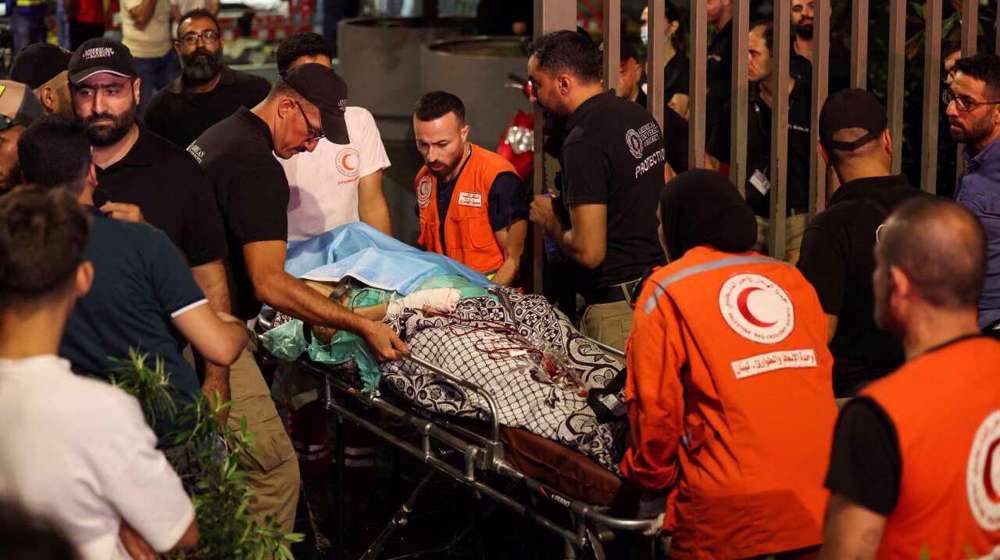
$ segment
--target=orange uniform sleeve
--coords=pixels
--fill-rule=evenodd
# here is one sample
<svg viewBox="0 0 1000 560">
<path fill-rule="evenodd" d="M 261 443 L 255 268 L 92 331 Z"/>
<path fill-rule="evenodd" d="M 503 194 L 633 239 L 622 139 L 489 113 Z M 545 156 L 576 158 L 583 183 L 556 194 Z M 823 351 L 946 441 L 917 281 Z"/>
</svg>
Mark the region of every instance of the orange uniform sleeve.
<svg viewBox="0 0 1000 560">
<path fill-rule="evenodd" d="M 623 474 L 647 490 L 661 490 L 674 485 L 678 472 L 677 451 L 684 428 L 684 407 L 681 371 L 687 360 L 680 324 L 669 297 L 662 293 L 656 298 L 655 281 L 649 281 L 635 308 L 632 331 L 626 347 L 627 376 L 626 395 L 631 433 L 631 444 L 620 464 Z"/>
</svg>

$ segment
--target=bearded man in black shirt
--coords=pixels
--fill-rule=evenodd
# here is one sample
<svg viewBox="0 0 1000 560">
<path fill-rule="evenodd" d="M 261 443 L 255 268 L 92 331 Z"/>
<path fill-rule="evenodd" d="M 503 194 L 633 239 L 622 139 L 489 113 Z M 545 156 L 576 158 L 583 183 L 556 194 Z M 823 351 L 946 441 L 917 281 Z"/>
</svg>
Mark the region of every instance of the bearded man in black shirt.
<svg viewBox="0 0 1000 560">
<path fill-rule="evenodd" d="M 541 37 L 533 46 L 528 69 L 539 105 L 554 114 L 567 117 L 566 137 L 561 149 L 562 191 L 558 199 L 544 195 L 535 196 L 529 216 L 574 261 L 583 267 L 578 287 L 587 305 L 581 319 L 581 330 L 587 336 L 614 347 L 623 348 L 632 326 L 631 293 L 646 272 L 665 261 L 658 239 L 656 205 L 664 183 L 665 150 L 660 127 L 645 108 L 605 91 L 601 82 L 602 62 L 598 46 L 585 35 L 571 31 L 559 31 Z"/>
</svg>

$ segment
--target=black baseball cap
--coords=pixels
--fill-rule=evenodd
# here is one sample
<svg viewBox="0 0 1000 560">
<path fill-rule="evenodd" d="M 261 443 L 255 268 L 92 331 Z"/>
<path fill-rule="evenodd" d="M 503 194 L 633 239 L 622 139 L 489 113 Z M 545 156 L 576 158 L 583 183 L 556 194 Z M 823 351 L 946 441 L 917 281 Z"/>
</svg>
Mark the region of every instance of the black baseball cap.
<svg viewBox="0 0 1000 560">
<path fill-rule="evenodd" d="M 21 50 L 13 61 L 10 73 L 10 80 L 26 84 L 30 89 L 36 89 L 68 69 L 72 52 L 55 45 L 47 43 L 34 43 Z"/>
<path fill-rule="evenodd" d="M 121 77 L 132 78 L 136 77 L 133 58 L 129 49 L 119 42 L 104 38 L 96 38 L 88 40 L 81 44 L 73 54 L 69 64 L 69 78 L 71 83 L 77 84 L 98 73 L 110 73 Z"/>
<path fill-rule="evenodd" d="M 852 151 L 878 137 L 887 127 L 886 110 L 872 93 L 861 89 L 845 89 L 830 95 L 824 104 L 819 117 L 819 132 L 820 140 L 824 148 L 846 151 Z M 868 131 L 865 135 L 851 142 L 834 141 L 833 136 L 840 130 L 858 128 Z"/>
<path fill-rule="evenodd" d="M 283 80 L 302 97 L 319 108 L 321 115 L 321 125 L 325 137 L 335 144 L 348 144 L 350 141 L 344 116 L 347 102 L 347 83 L 331 69 L 321 64 L 309 63 L 292 68 L 285 73 Z"/>
</svg>

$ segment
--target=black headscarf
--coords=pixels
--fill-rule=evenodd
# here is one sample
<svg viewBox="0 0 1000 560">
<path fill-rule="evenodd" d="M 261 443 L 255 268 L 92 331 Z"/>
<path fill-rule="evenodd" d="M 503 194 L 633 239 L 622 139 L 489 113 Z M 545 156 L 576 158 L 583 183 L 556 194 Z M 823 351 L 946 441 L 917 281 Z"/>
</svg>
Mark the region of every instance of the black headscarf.
<svg viewBox="0 0 1000 560">
<path fill-rule="evenodd" d="M 755 244 L 757 231 L 755 218 L 752 210 L 729 179 L 716 171 L 699 169 L 682 173 L 668 183 L 662 193 L 660 200 L 661 220 L 669 258 L 673 260 L 680 259 L 689 249 L 706 244 L 722 252 L 739 253 L 749 251 Z"/>
</svg>

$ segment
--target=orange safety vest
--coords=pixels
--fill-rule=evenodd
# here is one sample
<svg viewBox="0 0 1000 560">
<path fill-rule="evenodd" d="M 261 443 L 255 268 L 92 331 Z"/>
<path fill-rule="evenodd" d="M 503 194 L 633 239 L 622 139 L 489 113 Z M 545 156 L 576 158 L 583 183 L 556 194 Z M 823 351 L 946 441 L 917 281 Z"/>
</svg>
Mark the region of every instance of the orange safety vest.
<svg viewBox="0 0 1000 560">
<path fill-rule="evenodd" d="M 620 465 L 624 475 L 648 490 L 668 490 L 664 528 L 672 533 L 671 558 L 746 558 L 814 546 L 821 542 L 823 511 L 828 497 L 823 485 L 836 415 L 832 384 L 832 358 L 826 346 L 827 321 L 814 289 L 793 266 L 753 253 L 733 255 L 702 246 L 688 251 L 683 258 L 657 270 L 645 284 L 635 307 L 632 332 L 627 345 L 627 399 L 633 440 Z"/>
<path fill-rule="evenodd" d="M 420 233 L 418 244 L 425 250 L 445 255 L 481 273 L 495 272 L 503 263 L 504 257 L 489 220 L 488 203 L 489 193 L 495 178 L 503 172 L 516 173 L 514 167 L 500 155 L 471 144 L 472 152 L 461 172 L 453 191 L 447 212 L 444 227 L 444 243 L 442 243 L 437 201 L 438 181 L 425 164 L 418 173 L 415 180 L 420 222 Z"/>
<path fill-rule="evenodd" d="M 873 384 L 862 392 L 881 406 L 894 424 L 901 456 L 901 477 L 897 504 L 887 519 L 878 558 L 970 558 L 1000 553 L 1000 389 L 1000 343 L 986 337 L 976 337 L 956 342 L 913 359 L 889 376 Z"/>
</svg>

